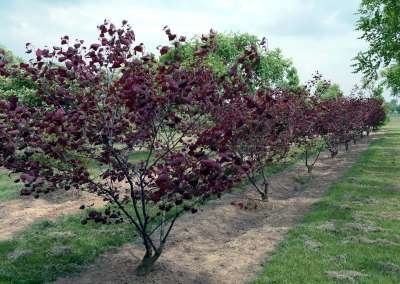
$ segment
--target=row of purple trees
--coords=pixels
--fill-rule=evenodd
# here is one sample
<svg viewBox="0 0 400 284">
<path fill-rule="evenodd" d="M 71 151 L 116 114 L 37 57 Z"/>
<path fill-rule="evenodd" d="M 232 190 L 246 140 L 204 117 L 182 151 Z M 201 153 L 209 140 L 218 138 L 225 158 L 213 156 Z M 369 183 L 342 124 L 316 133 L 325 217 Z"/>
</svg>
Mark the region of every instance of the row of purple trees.
<svg viewBox="0 0 400 284">
<path fill-rule="evenodd" d="M 62 36 L 60 46 L 34 50 L 27 43 L 27 51 L 35 56 L 29 63 L 11 65 L 0 58 L 0 74 L 4 76 L 24 75 L 34 82 L 41 104 L 33 106 L 21 103 L 16 97 L 0 100 L 0 165 L 20 175 L 19 181 L 25 184 L 20 194 L 38 197 L 51 191 L 78 189 L 101 196 L 107 204 L 102 210 L 88 209 L 83 224 L 89 221 L 106 224 L 128 222 L 141 238 L 145 249 L 145 255 L 137 270 L 138 274 L 147 274 L 160 255 L 177 218 L 187 211 L 196 213 L 199 206 L 211 196 L 219 197 L 246 177 L 265 200 L 268 196 L 268 179 L 263 172 L 267 167 L 285 158 L 293 146 L 302 146 L 310 153 L 316 139 L 323 139 L 334 156 L 340 143 L 348 144 L 381 124 L 385 116 L 381 100 L 339 97 L 331 100 L 322 100 L 307 89 L 291 91 L 258 86 L 255 69 L 260 60 L 258 46 L 250 45 L 224 75 L 215 75 L 204 62 L 204 56 L 217 48 L 214 31 L 202 37 L 193 62 L 182 64 L 179 52 L 186 39 L 173 34 L 167 26 L 164 30 L 171 44 L 159 48 L 161 56 L 173 50 L 175 59 L 160 61 L 153 55 L 145 52 L 143 44 L 135 45 L 135 34 L 125 20 L 120 28 L 106 21 L 99 28 L 99 41 L 86 47 L 82 40 L 73 41 L 67 36 Z M 128 157 L 135 151 L 144 151 L 147 156 L 138 163 Z M 93 161 L 97 163 L 100 175 L 90 174 Z M 310 172 L 315 162 L 307 163 Z"/>
</svg>

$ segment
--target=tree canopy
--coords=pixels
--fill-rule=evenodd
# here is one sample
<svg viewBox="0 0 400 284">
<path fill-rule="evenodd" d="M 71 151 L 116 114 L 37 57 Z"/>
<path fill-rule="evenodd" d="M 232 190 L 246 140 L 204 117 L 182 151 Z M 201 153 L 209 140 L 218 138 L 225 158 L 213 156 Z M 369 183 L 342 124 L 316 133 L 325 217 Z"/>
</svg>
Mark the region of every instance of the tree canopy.
<svg viewBox="0 0 400 284">
<path fill-rule="evenodd" d="M 340 88 L 339 84 L 335 83 L 330 85 L 321 93 L 321 98 L 325 100 L 333 99 L 338 97 L 342 97 L 343 95 L 343 93 L 341 89 Z"/>
<path fill-rule="evenodd" d="M 356 29 L 362 33 L 361 38 L 365 40 L 369 45 L 368 49 L 359 53 L 355 58 L 356 62 L 354 65 L 356 72 L 362 72 L 367 79 L 376 79 L 381 74 L 385 81 L 386 86 L 392 90 L 393 95 L 399 95 L 400 93 L 400 37 L 400 1 L 396 0 L 363 0 L 358 11 L 359 18 Z M 385 70 L 380 74 L 381 69 Z"/>
<path fill-rule="evenodd" d="M 300 80 L 295 67 L 290 59 L 284 57 L 280 49 L 268 50 L 265 39 L 261 40 L 255 36 L 247 33 L 216 33 L 216 48 L 206 56 L 205 62 L 215 73 L 222 76 L 227 74 L 243 53 L 248 46 L 256 46 L 260 56 L 259 61 L 254 70 L 254 81 L 258 85 L 263 85 L 273 87 L 280 87 L 292 89 L 299 88 Z M 195 55 L 202 43 L 201 37 L 196 37 L 176 48 L 167 51 L 161 58 L 161 63 L 170 60 L 175 60 L 178 52 L 183 58 L 184 63 L 188 64 L 194 61 Z"/>
<path fill-rule="evenodd" d="M 0 76 L 0 98 L 9 98 L 14 96 L 18 97 L 21 101 L 26 103 L 35 105 L 40 104 L 40 100 L 35 95 L 35 84 L 29 79 L 20 72 L 12 77 L 8 77 Z M 3 60 L 3 62 L 7 62 L 6 67 L 7 68 L 11 67 L 11 65 L 17 65 L 23 62 L 23 59 L 14 55 L 12 51 L 8 49 L 4 46 L 0 44 L 0 49 L 2 52 L 0 55 L 0 60 Z"/>
</svg>

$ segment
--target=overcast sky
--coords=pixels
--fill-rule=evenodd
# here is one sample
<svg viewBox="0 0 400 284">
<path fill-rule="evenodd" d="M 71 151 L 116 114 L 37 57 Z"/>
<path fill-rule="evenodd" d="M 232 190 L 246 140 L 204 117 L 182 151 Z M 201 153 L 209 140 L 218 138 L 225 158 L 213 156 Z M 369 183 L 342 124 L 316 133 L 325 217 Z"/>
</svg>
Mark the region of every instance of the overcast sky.
<svg viewBox="0 0 400 284">
<path fill-rule="evenodd" d="M 255 0 L 239 1 L 217 0 L 187 1 L 174 0 L 170 1 L 102 0 L 0 0 L 0 42 L 20 56 L 24 56 L 24 44 L 31 41 L 36 47 L 58 44 L 60 37 L 67 34 L 72 38 L 84 39 L 89 42 L 95 40 L 97 36 L 96 26 L 106 18 L 118 24 L 126 18 L 134 29 L 138 43 L 143 41 L 150 51 L 158 45 L 165 43 L 165 37 L 161 30 L 164 25 L 169 25 L 173 32 L 190 37 L 196 34 L 206 33 L 210 28 L 220 31 L 247 32 L 268 39 L 269 48 L 281 47 L 285 56 L 291 58 L 298 70 L 302 81 L 306 81 L 317 70 L 334 82 L 338 82 L 346 93 L 350 92 L 354 84 L 359 82 L 360 76 L 352 73 L 352 59 L 366 44 L 357 39 L 358 35 L 354 30 L 356 18 L 355 13 L 361 0 Z"/>
</svg>

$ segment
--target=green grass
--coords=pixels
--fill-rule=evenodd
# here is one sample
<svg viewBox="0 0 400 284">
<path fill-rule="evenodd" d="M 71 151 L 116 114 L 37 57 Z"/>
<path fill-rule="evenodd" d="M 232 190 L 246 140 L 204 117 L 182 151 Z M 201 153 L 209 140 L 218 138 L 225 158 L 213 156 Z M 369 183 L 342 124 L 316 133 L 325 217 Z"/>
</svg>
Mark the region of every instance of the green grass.
<svg viewBox="0 0 400 284">
<path fill-rule="evenodd" d="M 147 158 L 149 154 L 149 152 L 145 151 L 138 151 L 131 153 L 129 156 L 129 162 L 133 163 L 137 163 L 141 161 L 145 161 Z"/>
<path fill-rule="evenodd" d="M 93 262 L 98 256 L 106 251 L 133 240 L 135 237 L 129 225 L 102 225 L 91 222 L 84 226 L 79 223 L 83 215 L 78 214 L 62 218 L 55 221 L 42 221 L 34 225 L 11 240 L 0 242 L 0 283 L 41 283 L 54 280 L 58 277 L 79 271 L 86 265 Z"/>
<path fill-rule="evenodd" d="M 18 189 L 22 187 L 22 184 L 13 182 L 13 176 L 9 176 L 8 172 L 5 170 L 0 170 L 0 202 L 3 201 L 17 198 L 19 196 L 18 193 Z"/>
<path fill-rule="evenodd" d="M 384 137 L 374 142 L 361 156 L 355 165 L 334 185 L 330 188 L 326 196 L 318 203 L 312 209 L 304 218 L 302 222 L 288 233 L 287 239 L 281 243 L 277 251 L 265 266 L 265 271 L 252 283 L 256 284 L 267 283 L 346 283 L 353 281 L 360 283 L 400 283 L 400 118 L 395 118 L 384 129 L 385 133 Z M 364 276 L 348 277 L 345 281 L 328 275 L 327 271 L 333 271 L 346 276 L 347 271 L 356 271 Z"/>
</svg>

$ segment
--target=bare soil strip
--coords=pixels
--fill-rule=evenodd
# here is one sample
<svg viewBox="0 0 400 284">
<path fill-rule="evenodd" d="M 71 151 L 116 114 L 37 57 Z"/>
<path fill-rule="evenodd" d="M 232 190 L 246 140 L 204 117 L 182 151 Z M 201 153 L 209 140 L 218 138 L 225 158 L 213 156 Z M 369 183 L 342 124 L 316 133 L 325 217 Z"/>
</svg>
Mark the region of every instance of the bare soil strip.
<svg viewBox="0 0 400 284">
<path fill-rule="evenodd" d="M 228 194 L 204 207 L 200 212 L 194 215 L 187 215 L 178 220 L 164 253 L 159 260 L 153 273 L 145 277 L 139 277 L 135 276 L 134 270 L 143 254 L 140 245 L 128 244 L 115 251 L 104 254 L 92 265 L 80 274 L 57 280 L 57 284 L 74 283 L 161 283 L 165 284 L 174 283 L 245 283 L 251 280 L 259 273 L 268 258 L 291 227 L 295 226 L 309 209 L 312 204 L 318 201 L 325 192 L 357 159 L 362 151 L 366 149 L 368 145 L 366 139 L 351 147 L 348 153 L 341 153 L 334 159 L 330 159 L 328 153 L 323 153 L 313 172 L 312 177 L 304 183 L 302 181 L 307 174 L 302 164 L 296 165 L 276 176 L 272 177 L 270 199 L 268 203 L 260 204 L 256 210 L 243 210 L 231 205 L 232 201 L 238 202 L 250 198 L 258 198 L 254 190 L 250 187 L 243 191 L 233 194 Z"/>
<path fill-rule="evenodd" d="M 35 199 L 31 196 L 0 203 L 0 241 L 8 239 L 17 233 L 30 225 L 36 221 L 43 219 L 49 220 L 53 220 L 63 215 L 70 214 L 78 211 L 81 204 L 92 204 L 97 205 L 101 204 L 101 200 L 97 197 L 86 194 L 82 194 L 77 196 L 71 192 L 63 192 L 61 195 L 58 191 L 43 198 Z"/>
</svg>

